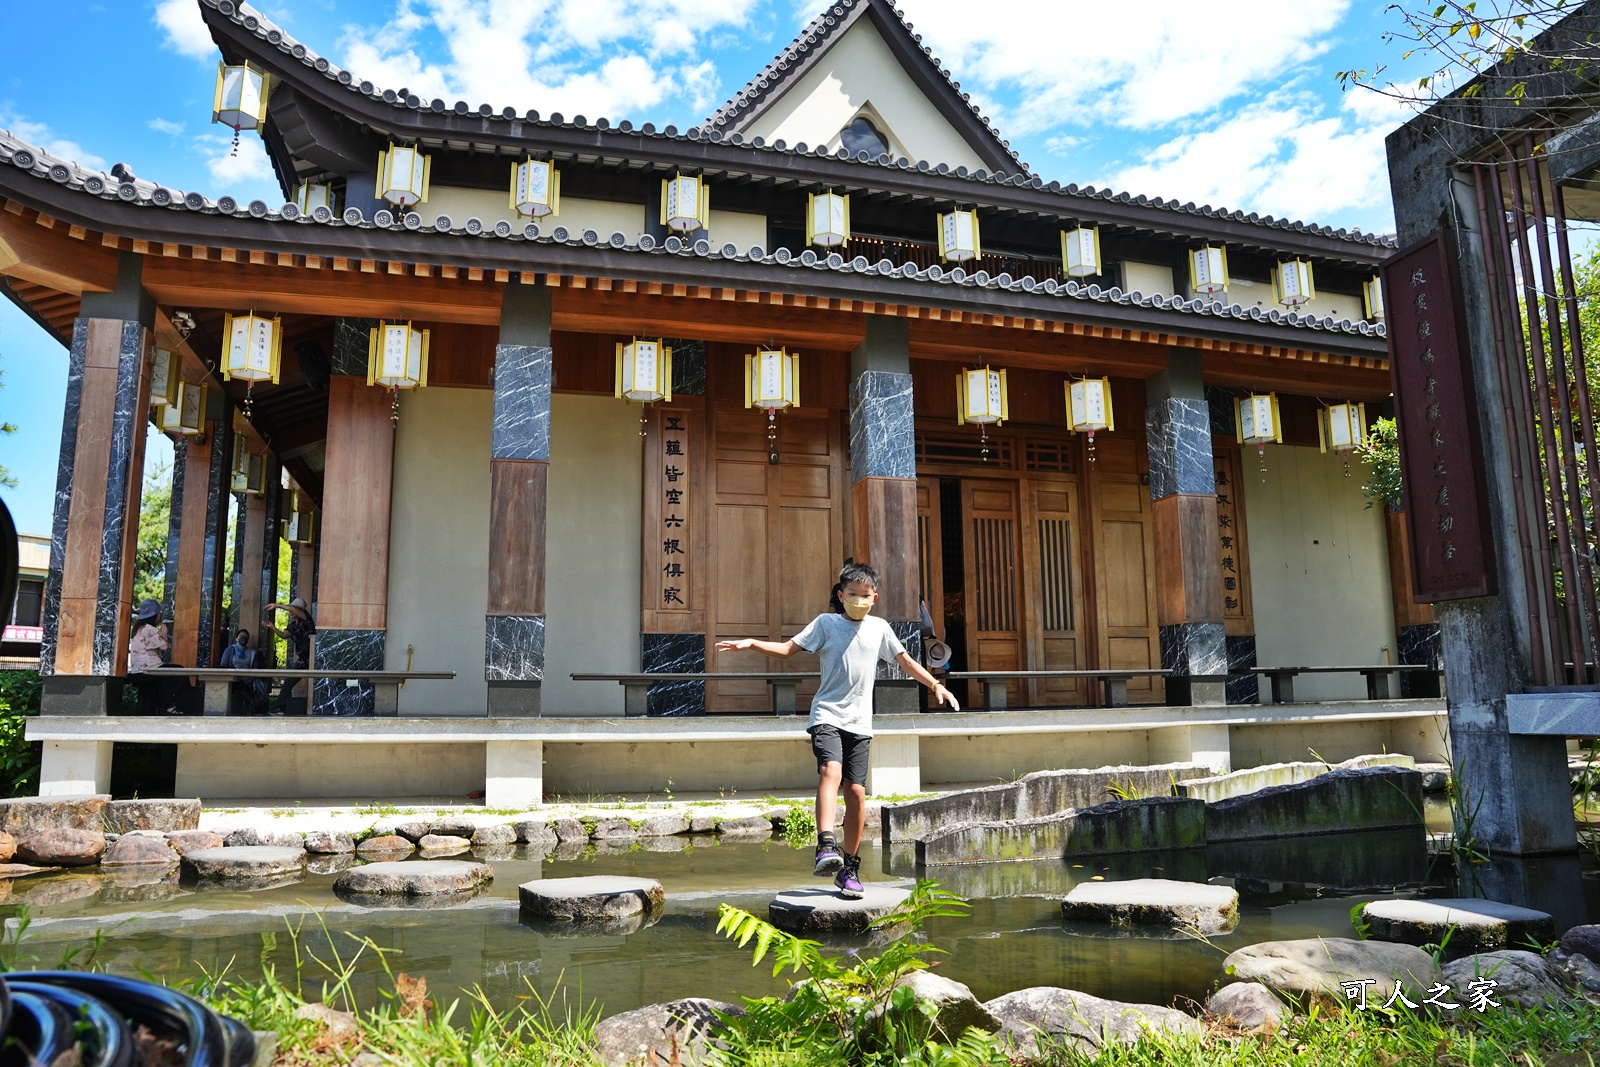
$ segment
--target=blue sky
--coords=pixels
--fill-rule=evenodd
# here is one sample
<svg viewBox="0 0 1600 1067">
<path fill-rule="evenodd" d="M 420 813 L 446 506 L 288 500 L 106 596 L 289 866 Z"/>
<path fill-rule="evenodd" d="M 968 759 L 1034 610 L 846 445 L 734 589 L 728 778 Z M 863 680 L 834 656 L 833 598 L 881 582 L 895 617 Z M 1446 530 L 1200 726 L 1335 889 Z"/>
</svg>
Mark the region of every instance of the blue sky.
<svg viewBox="0 0 1600 1067">
<path fill-rule="evenodd" d="M 970 0 L 900 0 L 906 17 L 1038 175 L 1055 179 L 1382 232 L 1392 227 L 1381 141 L 1406 113 L 1372 93 L 1340 94 L 1335 72 L 1398 61 L 1399 48 L 1381 41 L 1397 25 L 1380 0 L 1287 4 L 1280 0 L 1157 0 L 1095 5 L 1057 0 L 987 0 L 977 21 Z M 375 84 L 470 102 L 686 126 L 701 121 L 759 70 L 824 6 L 814 0 L 289 0 L 258 4 L 267 17 L 313 49 Z M 247 134 L 237 156 L 229 154 L 230 131 L 208 124 L 217 54 L 200 20 L 197 0 L 112 4 L 11 4 L 5 17 L 10 40 L 71 42 L 71 48 L 11 48 L 0 74 L 0 127 L 91 167 L 124 162 L 139 176 L 179 189 L 281 201 L 258 140 Z M 21 530 L 48 533 L 64 392 L 65 352 L 9 303 L 0 300 L 0 418 L 20 428 L 0 441 L 0 462 L 20 479 L 18 488 L 1 491 Z"/>
</svg>

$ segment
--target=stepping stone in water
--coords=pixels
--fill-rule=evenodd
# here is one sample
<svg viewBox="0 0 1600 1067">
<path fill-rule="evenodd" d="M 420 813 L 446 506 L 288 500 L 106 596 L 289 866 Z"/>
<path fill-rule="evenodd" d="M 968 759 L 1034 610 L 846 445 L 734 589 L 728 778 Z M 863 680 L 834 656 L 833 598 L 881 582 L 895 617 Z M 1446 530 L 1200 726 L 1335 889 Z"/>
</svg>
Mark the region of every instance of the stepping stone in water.
<svg viewBox="0 0 1600 1067">
<path fill-rule="evenodd" d="M 342 898 L 368 902 L 376 901 L 408 904 L 453 903 L 473 896 L 493 879 L 493 870 L 489 865 L 467 861 L 422 860 L 371 863 L 344 871 L 334 881 L 334 892 Z"/>
<path fill-rule="evenodd" d="M 544 922 L 571 922 L 579 924 L 614 924 L 620 929 L 630 926 L 635 929 L 659 918 L 665 908 L 665 892 L 660 882 L 650 879 L 609 876 L 589 876 L 531 881 L 518 887 L 522 918 Z"/>
<path fill-rule="evenodd" d="M 466 851 L 471 848 L 471 841 L 465 837 L 450 835 L 429 834 L 420 839 L 417 846 L 422 853 L 434 853 L 455 854 Z"/>
<path fill-rule="evenodd" d="M 1431 900 L 1400 899 L 1373 901 L 1362 908 L 1362 917 L 1372 938 L 1415 945 L 1440 944 L 1449 933 L 1447 948 L 1453 952 L 1503 948 L 1513 944 L 1525 944 L 1529 937 L 1541 942 L 1555 941 L 1554 918 L 1548 913 L 1483 899 L 1461 898 L 1443 898 Z"/>
<path fill-rule="evenodd" d="M 1074 887 L 1062 904 L 1063 915 L 1066 920 L 1107 923 L 1118 927 L 1143 926 L 1194 929 L 1205 935 L 1229 932 L 1238 924 L 1238 893 L 1230 887 L 1163 879 L 1134 879 L 1124 881 L 1084 882 Z"/>
<path fill-rule="evenodd" d="M 866 932 L 869 924 L 887 914 L 908 898 L 909 892 L 903 888 L 867 884 L 862 899 L 845 899 L 836 890 L 811 888 L 789 890 L 779 894 L 769 905 L 769 921 L 780 929 L 792 934 L 808 937 L 815 934 L 860 934 Z"/>
<path fill-rule="evenodd" d="M 303 849 L 274 846 L 236 846 L 192 851 L 181 857 L 184 877 L 203 882 L 258 882 L 300 876 L 305 873 L 307 854 Z"/>
<path fill-rule="evenodd" d="M 59 872 L 62 868 L 53 866 L 45 867 L 19 863 L 2 863 L 0 867 L 0 879 L 14 879 L 39 874 Z"/>
</svg>

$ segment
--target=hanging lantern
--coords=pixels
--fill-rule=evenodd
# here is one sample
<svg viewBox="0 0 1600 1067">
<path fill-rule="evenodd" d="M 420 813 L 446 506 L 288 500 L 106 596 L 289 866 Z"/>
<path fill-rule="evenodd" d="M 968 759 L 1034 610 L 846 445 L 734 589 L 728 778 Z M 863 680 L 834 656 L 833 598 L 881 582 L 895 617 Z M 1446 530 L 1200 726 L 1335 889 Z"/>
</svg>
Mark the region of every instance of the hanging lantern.
<svg viewBox="0 0 1600 1067">
<path fill-rule="evenodd" d="M 962 262 L 978 258 L 981 254 L 979 223 L 976 211 L 954 210 L 937 216 L 937 222 L 940 258 L 948 262 Z"/>
<path fill-rule="evenodd" d="M 994 370 L 986 366 L 978 369 L 962 369 L 957 375 L 958 424 L 972 423 L 981 425 L 1000 424 L 1008 417 L 1008 395 L 1005 369 Z"/>
<path fill-rule="evenodd" d="M 1347 402 L 1323 406 L 1319 413 L 1318 425 L 1322 452 L 1335 451 L 1343 456 L 1343 472 L 1345 477 L 1351 477 L 1349 457 L 1366 439 L 1366 421 L 1364 404 Z"/>
<path fill-rule="evenodd" d="M 660 222 L 670 230 L 686 233 L 709 227 L 709 191 L 700 177 L 679 174 L 662 182 Z"/>
<path fill-rule="evenodd" d="M 240 130 L 258 130 L 265 122 L 270 81 L 268 74 L 250 64 L 230 65 L 224 62 L 219 64 L 214 96 L 213 121 L 234 128 L 232 155 L 237 155 Z"/>
<path fill-rule="evenodd" d="M 1088 378 L 1081 380 L 1068 382 L 1065 387 L 1066 393 L 1069 430 L 1087 433 L 1087 457 L 1089 462 L 1096 461 L 1094 435 L 1099 430 L 1114 431 L 1114 415 L 1108 378 Z"/>
<path fill-rule="evenodd" d="M 309 545 L 313 543 L 314 515 L 308 506 L 303 506 L 299 493 L 291 493 L 287 517 L 281 520 L 281 535 L 284 540 L 297 545 Z"/>
<path fill-rule="evenodd" d="M 1381 277 L 1373 276 L 1363 284 L 1363 294 L 1367 319 L 1378 321 L 1383 321 L 1385 313 Z"/>
<path fill-rule="evenodd" d="M 1308 261 L 1296 259 L 1279 263 L 1274 274 L 1276 296 L 1279 303 L 1292 308 L 1300 306 L 1315 298 L 1312 264 Z"/>
<path fill-rule="evenodd" d="M 180 381 L 175 392 L 175 401 L 162 408 L 160 428 L 164 433 L 181 436 L 193 436 L 203 434 L 207 396 L 206 386 L 202 384 L 192 384 Z"/>
<path fill-rule="evenodd" d="M 1275 393 L 1262 394 L 1252 394 L 1236 399 L 1236 416 L 1239 440 L 1242 445 L 1256 445 L 1260 462 L 1259 472 L 1265 482 L 1265 445 L 1269 443 L 1282 443 L 1282 430 L 1278 399 Z"/>
<path fill-rule="evenodd" d="M 252 313 L 243 316 L 225 315 L 223 332 L 226 342 L 222 367 L 224 380 L 240 379 L 246 381 L 246 393 L 242 405 L 244 417 L 249 421 L 253 410 L 253 385 L 258 381 L 269 381 L 276 385 L 279 381 L 281 340 L 281 318 L 269 318 Z"/>
<path fill-rule="evenodd" d="M 174 352 L 164 349 L 156 348 L 152 363 L 152 379 L 150 401 L 151 407 L 164 407 L 177 402 L 180 380 L 181 358 Z"/>
<path fill-rule="evenodd" d="M 1097 228 L 1085 226 L 1061 232 L 1062 255 L 1066 276 L 1077 278 L 1102 274 L 1103 266 Z"/>
<path fill-rule="evenodd" d="M 1226 248 L 1209 245 L 1190 252 L 1191 291 L 1208 295 L 1226 291 L 1229 283 Z"/>
<path fill-rule="evenodd" d="M 431 170 L 431 157 L 423 154 L 417 148 L 390 144 L 387 149 L 380 152 L 377 165 L 376 188 L 377 196 L 399 207 L 404 208 L 427 200 L 429 177 Z"/>
<path fill-rule="evenodd" d="M 849 197 L 830 192 L 808 196 L 807 227 L 807 243 L 827 247 L 833 247 L 845 245 L 850 237 Z"/>
<path fill-rule="evenodd" d="M 671 349 L 660 340 L 642 340 L 635 338 L 630 344 L 616 344 L 615 396 L 630 401 L 647 404 L 663 400 L 671 401 Z M 640 437 L 645 436 L 646 417 L 641 410 L 640 421 Z"/>
<path fill-rule="evenodd" d="M 307 180 L 301 182 L 297 187 L 293 201 L 299 209 L 302 215 L 308 215 L 318 207 L 327 207 L 331 212 L 335 206 L 334 189 L 332 183 Z"/>
<path fill-rule="evenodd" d="M 232 480 L 232 492 L 261 496 L 266 492 L 265 476 L 266 466 L 265 455 L 249 452 L 247 438 L 241 433 L 234 433 L 234 458 Z"/>
<path fill-rule="evenodd" d="M 530 158 L 519 163 L 513 163 L 511 169 L 510 206 L 520 217 L 541 218 L 559 213 L 560 173 L 551 161 L 541 161 Z"/>
<path fill-rule="evenodd" d="M 799 363 L 797 354 L 789 354 L 784 347 L 776 349 L 762 349 L 746 356 L 745 385 L 745 408 L 765 408 L 768 417 L 767 434 L 769 463 L 778 463 L 776 411 L 799 407 Z"/>
<path fill-rule="evenodd" d="M 392 394 L 391 420 L 397 423 L 399 416 L 399 391 L 426 387 L 430 331 L 416 329 L 409 323 L 385 323 L 370 330 L 368 384 L 388 388 Z"/>
</svg>

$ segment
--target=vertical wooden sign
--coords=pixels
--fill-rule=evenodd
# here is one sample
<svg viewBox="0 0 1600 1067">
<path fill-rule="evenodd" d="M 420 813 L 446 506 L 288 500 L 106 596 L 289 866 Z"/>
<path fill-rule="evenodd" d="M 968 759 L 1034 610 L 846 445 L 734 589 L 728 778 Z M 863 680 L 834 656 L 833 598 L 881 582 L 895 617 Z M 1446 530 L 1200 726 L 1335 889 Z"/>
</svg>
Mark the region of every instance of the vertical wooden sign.
<svg viewBox="0 0 1600 1067">
<path fill-rule="evenodd" d="M 702 470 L 698 453 L 703 416 L 694 397 L 688 405 L 655 404 L 647 411 L 643 446 L 642 623 L 645 633 L 695 632 L 703 628 L 705 575 L 699 573 L 704 555 L 698 519 L 701 511 L 699 475 Z"/>
<path fill-rule="evenodd" d="M 1225 620 L 1242 622 L 1250 618 L 1252 611 L 1248 588 L 1247 549 L 1243 528 L 1238 447 L 1234 446 L 1213 452 L 1219 545 L 1219 582 L 1222 587 L 1223 616 Z"/>
</svg>

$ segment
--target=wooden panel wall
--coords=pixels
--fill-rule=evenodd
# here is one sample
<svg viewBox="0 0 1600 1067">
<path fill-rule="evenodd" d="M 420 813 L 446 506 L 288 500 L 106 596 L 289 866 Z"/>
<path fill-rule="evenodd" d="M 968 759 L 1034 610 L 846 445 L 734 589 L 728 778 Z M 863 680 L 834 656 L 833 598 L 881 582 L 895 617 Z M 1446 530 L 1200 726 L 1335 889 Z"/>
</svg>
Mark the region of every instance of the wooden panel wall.
<svg viewBox="0 0 1600 1067">
<path fill-rule="evenodd" d="M 910 479 L 868 477 L 852 486 L 852 556 L 858 562 L 868 563 L 878 570 L 882 580 L 876 614 L 889 620 L 907 620 L 919 618 L 920 583 L 917 539 L 914 535 L 918 510 L 916 482 Z"/>
<path fill-rule="evenodd" d="M 389 394 L 354 377 L 334 375 L 330 385 L 324 501 L 320 533 L 318 626 L 323 629 L 385 629 L 394 438 Z"/>
<path fill-rule="evenodd" d="M 219 440 L 218 423 L 212 421 L 202 443 L 196 438 L 190 438 L 185 449 L 184 491 L 180 521 L 179 555 L 174 600 L 171 645 L 171 663 L 197 666 L 204 570 L 204 555 L 212 451 L 225 445 Z"/>
<path fill-rule="evenodd" d="M 542 615 L 545 611 L 545 554 L 547 519 L 548 462 L 498 459 L 491 460 L 490 533 L 487 615 Z"/>
</svg>

